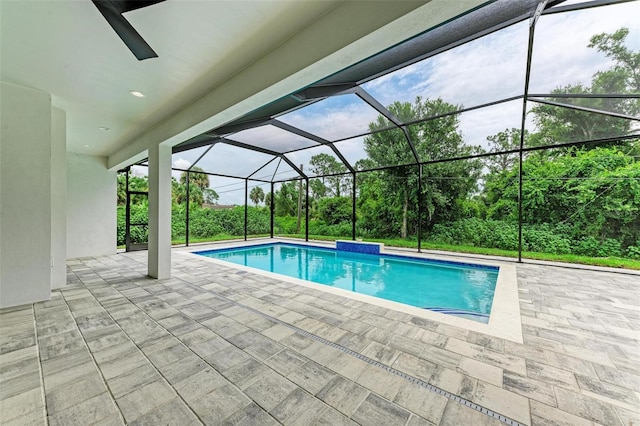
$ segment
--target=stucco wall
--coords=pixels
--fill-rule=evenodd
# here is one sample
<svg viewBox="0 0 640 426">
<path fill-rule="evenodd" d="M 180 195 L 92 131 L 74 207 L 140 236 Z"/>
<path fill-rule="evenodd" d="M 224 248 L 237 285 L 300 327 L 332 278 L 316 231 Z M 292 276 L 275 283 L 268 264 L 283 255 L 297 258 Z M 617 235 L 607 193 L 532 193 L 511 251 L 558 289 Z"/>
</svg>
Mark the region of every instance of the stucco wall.
<svg viewBox="0 0 640 426">
<path fill-rule="evenodd" d="M 116 171 L 109 171 L 106 166 L 107 158 L 73 153 L 67 153 L 67 258 L 105 255 L 116 253 Z"/>
</svg>

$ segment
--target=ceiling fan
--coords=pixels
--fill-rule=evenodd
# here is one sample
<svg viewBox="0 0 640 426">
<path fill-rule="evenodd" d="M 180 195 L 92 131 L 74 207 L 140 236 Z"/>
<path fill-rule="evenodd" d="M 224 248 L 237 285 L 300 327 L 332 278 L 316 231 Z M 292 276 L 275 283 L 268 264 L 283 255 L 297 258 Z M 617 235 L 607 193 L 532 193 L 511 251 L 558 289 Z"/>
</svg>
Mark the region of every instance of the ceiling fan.
<svg viewBox="0 0 640 426">
<path fill-rule="evenodd" d="M 109 24 L 139 61 L 150 58 L 159 57 L 156 53 L 128 21 L 124 18 L 123 13 L 153 5 L 166 0 L 91 0 Z"/>
</svg>

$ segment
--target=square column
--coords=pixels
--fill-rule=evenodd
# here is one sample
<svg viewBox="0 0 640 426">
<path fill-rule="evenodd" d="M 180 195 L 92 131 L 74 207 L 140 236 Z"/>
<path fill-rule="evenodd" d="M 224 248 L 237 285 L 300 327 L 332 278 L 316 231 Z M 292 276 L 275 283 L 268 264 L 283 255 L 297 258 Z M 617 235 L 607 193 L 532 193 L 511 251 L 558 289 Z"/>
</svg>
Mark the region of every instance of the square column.
<svg viewBox="0 0 640 426">
<path fill-rule="evenodd" d="M 51 222 L 51 289 L 66 287 L 67 229 L 67 166 L 66 137 L 66 112 L 56 108 L 52 108 L 51 115 L 51 129 L 52 133 L 51 140 Z"/>
<path fill-rule="evenodd" d="M 52 255 L 52 171 L 52 118 L 51 99 L 48 93 L 0 81 L 0 113 L 2 120 L 0 133 L 0 308 L 15 306 L 50 299 L 53 256 Z"/>
<path fill-rule="evenodd" d="M 149 187 L 149 225 L 148 256 L 148 275 L 159 279 L 170 278 L 171 274 L 171 192 L 172 188 L 171 181 L 171 148 L 163 145 L 157 145 L 149 148 L 148 155 L 149 173 L 148 177 Z"/>
</svg>

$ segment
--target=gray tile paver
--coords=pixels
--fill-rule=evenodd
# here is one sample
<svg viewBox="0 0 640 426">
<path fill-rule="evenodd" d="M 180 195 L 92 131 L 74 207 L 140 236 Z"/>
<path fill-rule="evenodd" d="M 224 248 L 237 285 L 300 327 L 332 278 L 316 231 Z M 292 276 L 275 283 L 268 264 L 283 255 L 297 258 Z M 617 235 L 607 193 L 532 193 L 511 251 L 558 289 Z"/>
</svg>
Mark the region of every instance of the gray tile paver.
<svg viewBox="0 0 640 426">
<path fill-rule="evenodd" d="M 51 390 L 47 390 L 45 397 L 46 397 L 47 411 L 51 415 L 70 407 L 80 402 L 106 392 L 107 389 L 101 377 L 96 372 L 79 380 Z"/>
<path fill-rule="evenodd" d="M 531 414 L 532 424 L 537 425 L 551 426 L 551 425 L 574 426 L 593 426 L 594 422 L 567 412 L 544 404 L 536 401 L 531 401 Z"/>
<path fill-rule="evenodd" d="M 380 395 L 389 400 L 393 400 L 399 391 L 407 382 L 406 380 L 394 374 L 392 374 L 374 365 L 367 365 L 363 372 L 356 380 L 358 384 Z"/>
<path fill-rule="evenodd" d="M 202 397 L 195 401 L 190 403 L 191 407 L 204 423 L 213 425 L 222 423 L 226 419 L 241 409 L 249 404 L 251 400 L 241 392 L 231 385 L 227 384 Z"/>
<path fill-rule="evenodd" d="M 473 402 L 485 407 L 505 416 L 525 424 L 530 424 L 529 401 L 527 398 L 491 384 L 479 381 L 474 395 Z"/>
<path fill-rule="evenodd" d="M 557 407 L 553 386 L 535 379 L 513 373 L 506 371 L 503 378 L 503 385 L 504 389 L 514 392 L 518 394 L 554 407 Z"/>
<path fill-rule="evenodd" d="M 141 387 L 136 390 L 116 399 L 117 404 L 127 422 L 131 422 L 175 397 L 174 391 L 163 380 L 158 380 Z"/>
<path fill-rule="evenodd" d="M 217 372 L 210 367 L 207 367 L 178 382 L 172 383 L 173 386 L 180 396 L 187 401 L 194 401 L 204 395 L 228 383 L 221 374 Z"/>
<path fill-rule="evenodd" d="M 308 359 L 288 349 L 284 349 L 270 357 L 264 361 L 266 365 L 282 375 L 286 376 L 300 366 L 308 362 Z"/>
<path fill-rule="evenodd" d="M 243 392 L 259 405 L 264 411 L 269 411 L 277 405 L 289 395 L 289 394 L 299 387 L 276 372 L 270 371 L 265 374 L 258 380 L 243 390 Z"/>
<path fill-rule="evenodd" d="M 322 402 L 300 388 L 297 388 L 292 392 L 282 401 L 270 411 L 270 414 L 283 424 L 288 425 L 305 425 L 312 424 L 313 420 L 324 410 L 325 406 Z"/>
<path fill-rule="evenodd" d="M 340 353 L 325 365 L 326 367 L 350 380 L 355 381 L 362 375 L 369 365 L 368 363 L 362 360 L 345 353 Z"/>
<path fill-rule="evenodd" d="M 404 425 L 408 420 L 411 414 L 410 412 L 374 394 L 369 394 L 356 411 L 352 417 L 357 422 L 364 425 Z"/>
<path fill-rule="evenodd" d="M 81 364 L 92 361 L 92 357 L 86 349 L 79 351 L 70 354 L 47 360 L 41 362 L 42 371 L 45 376 Z"/>
<path fill-rule="evenodd" d="M 612 426 L 621 424 L 614 408 L 610 405 L 593 398 L 574 392 L 566 390 L 562 388 L 556 387 L 555 389 L 558 404 L 558 408 L 581 417 L 589 419 L 604 425 L 608 425 Z"/>
<path fill-rule="evenodd" d="M 393 400 L 394 403 L 416 414 L 432 423 L 437 424 L 440 422 L 449 399 L 444 396 L 438 394 L 430 391 L 414 383 L 407 382 L 401 388 Z"/>
<path fill-rule="evenodd" d="M 340 376 L 336 376 L 315 395 L 317 397 L 347 416 L 351 416 L 362 402 L 368 396 L 369 391 L 353 382 Z"/>
<path fill-rule="evenodd" d="M 401 353 L 393 364 L 392 367 L 398 370 L 411 375 L 426 382 L 432 377 L 436 367 L 436 364 L 427 360 L 405 353 Z"/>
<path fill-rule="evenodd" d="M 85 400 L 66 409 L 48 417 L 49 426 L 71 426 L 75 425 L 80 426 L 97 423 L 99 421 L 108 418 L 112 418 L 115 422 L 120 419 L 120 414 L 108 393 L 103 393 L 92 398 Z M 120 420 L 119 424 L 124 424 Z"/>
<path fill-rule="evenodd" d="M 321 390 L 330 380 L 334 378 L 336 374 L 330 370 L 312 361 L 308 361 L 288 375 L 287 378 L 312 394 L 315 394 Z"/>
<path fill-rule="evenodd" d="M 223 375 L 231 382 L 241 389 L 244 389 L 257 381 L 271 370 L 261 362 L 251 357 L 249 357 L 242 362 L 222 372 Z"/>
<path fill-rule="evenodd" d="M 473 377 L 491 384 L 501 387 L 503 383 L 503 370 L 494 366 L 477 361 L 474 359 L 463 357 L 455 370 L 467 376 Z"/>
<path fill-rule="evenodd" d="M 117 358 L 111 361 L 98 365 L 104 378 L 108 380 L 115 377 L 128 373 L 137 368 L 148 364 L 149 360 L 145 356 L 138 352 L 131 352 L 120 358 Z"/>
<path fill-rule="evenodd" d="M 88 360 L 81 364 L 73 365 L 68 368 L 52 374 L 44 374 L 44 384 L 47 390 L 51 390 L 82 378 L 89 375 L 94 375 L 98 373 L 98 371 L 95 365 L 91 360 Z"/>
<path fill-rule="evenodd" d="M 499 426 L 505 424 L 496 419 L 485 415 L 456 402 L 452 401 L 449 401 L 445 409 L 439 425 L 444 426 L 458 426 L 463 425 L 486 426 Z"/>
<path fill-rule="evenodd" d="M 157 408 L 156 408 L 133 421 L 128 423 L 130 426 L 149 426 L 162 424 L 164 426 L 179 426 L 188 425 L 194 423 L 199 423 L 199 420 L 183 402 L 177 398 L 175 398 Z"/>
<path fill-rule="evenodd" d="M 155 368 L 150 364 L 146 364 L 133 370 L 126 374 L 108 380 L 107 383 L 112 394 L 115 398 L 119 398 L 144 386 L 160 379 L 161 377 Z"/>
<path fill-rule="evenodd" d="M 35 388 L 8 398 L 0 400 L 0 411 L 3 422 L 20 418 L 27 416 L 33 412 L 40 412 L 44 415 L 44 407 L 45 405 L 42 399 L 42 393 L 40 388 Z"/>
<path fill-rule="evenodd" d="M 257 425 L 264 426 L 279 425 L 279 423 L 264 410 L 254 403 L 250 403 L 233 414 L 220 424 L 226 426 L 253 426 Z"/>
</svg>

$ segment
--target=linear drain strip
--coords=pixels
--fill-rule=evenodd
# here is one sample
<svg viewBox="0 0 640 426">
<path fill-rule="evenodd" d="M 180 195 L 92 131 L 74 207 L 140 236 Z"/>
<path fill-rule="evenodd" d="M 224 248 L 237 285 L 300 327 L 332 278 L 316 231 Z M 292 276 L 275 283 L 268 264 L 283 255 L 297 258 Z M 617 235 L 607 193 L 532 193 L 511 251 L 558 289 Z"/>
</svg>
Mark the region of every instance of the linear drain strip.
<svg viewBox="0 0 640 426">
<path fill-rule="evenodd" d="M 276 322 L 293 330 L 297 333 L 337 349 L 345 353 L 370 364 L 385 370 L 408 381 L 418 385 L 447 398 L 455 401 L 488 416 L 496 419 L 510 426 L 522 426 L 519 422 L 474 403 L 449 392 L 427 383 L 415 377 L 393 368 L 361 354 L 341 345 L 335 343 L 309 332 L 259 311 L 235 301 L 233 303 L 265 318 Z"/>
</svg>

